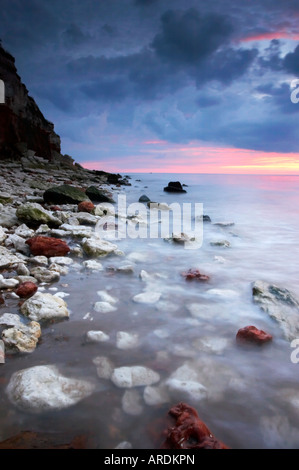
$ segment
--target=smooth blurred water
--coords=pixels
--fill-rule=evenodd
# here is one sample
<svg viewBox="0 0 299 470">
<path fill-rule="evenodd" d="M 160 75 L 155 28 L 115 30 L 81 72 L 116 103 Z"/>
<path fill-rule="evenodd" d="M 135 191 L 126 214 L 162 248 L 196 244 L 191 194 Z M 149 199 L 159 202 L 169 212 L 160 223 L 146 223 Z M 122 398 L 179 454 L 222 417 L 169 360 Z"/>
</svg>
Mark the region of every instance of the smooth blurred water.
<svg viewBox="0 0 299 470">
<path fill-rule="evenodd" d="M 299 448 L 299 364 L 292 364 L 290 357 L 292 350 L 277 323 L 271 319 L 252 302 L 251 283 L 259 279 L 278 284 L 289 289 L 299 297 L 299 240 L 299 177 L 280 176 L 208 175 L 183 175 L 133 174 L 131 179 L 132 187 L 122 187 L 118 192 L 127 196 L 128 203 L 136 202 L 143 193 L 155 202 L 203 203 L 204 213 L 209 215 L 213 222 L 230 221 L 236 224 L 227 228 L 205 223 L 201 249 L 188 250 L 160 239 L 125 239 L 118 242 L 119 248 L 125 252 L 125 258 L 113 257 L 101 259 L 104 268 L 117 267 L 131 253 L 143 254 L 143 261 L 136 262 L 134 274 L 122 274 L 109 271 L 89 273 L 83 270 L 73 270 L 58 283 L 59 289 L 70 294 L 66 299 L 71 312 L 70 320 L 43 328 L 42 342 L 32 355 L 8 357 L 5 365 L 0 365 L 0 437 L 4 439 L 22 430 L 89 433 L 94 447 L 110 449 L 125 440 L 132 442 L 133 448 L 156 448 L 159 444 L 159 432 L 163 426 L 161 421 L 175 401 L 152 407 L 145 404 L 142 397 L 143 387 L 138 387 L 143 413 L 138 416 L 130 416 L 122 411 L 122 397 L 125 391 L 116 387 L 110 382 L 97 377 L 96 368 L 92 361 L 95 356 L 106 356 L 113 361 L 116 367 L 124 365 L 147 365 L 161 374 L 161 381 L 165 380 L 179 367 L 187 362 L 197 370 L 208 390 L 208 398 L 191 403 L 214 434 L 228 445 L 235 448 Z M 57 364 L 61 371 L 72 377 L 84 377 L 94 382 L 97 388 L 93 395 L 79 404 L 67 410 L 35 416 L 30 416 L 15 409 L 6 398 L 5 387 L 13 371 L 40 364 Z M 244 349 L 236 346 L 235 337 L 238 329 L 247 325 L 254 325 L 273 335 L 273 343 L 265 347 Z M 108 314 L 97 314 L 92 307 L 98 301 L 97 290 L 105 290 L 119 299 L 116 311 Z M 116 348 L 116 334 L 120 331 L 138 334 L 140 344 L 135 349 L 123 351 Z M 152 306 L 133 303 L 133 296 L 142 292 L 146 288 L 162 293 L 160 301 Z M 211 278 L 208 283 L 186 282 L 180 273 L 194 267 Z M 102 330 L 111 337 L 108 343 L 86 344 L 85 335 L 88 330 Z M 173 194 L 162 191 L 168 182 L 178 180 L 188 185 L 186 194 Z M 141 269 L 157 276 L 147 286 L 139 277 Z M 209 241 L 224 240 L 231 242 L 229 248 L 211 246 Z M 0 308 L 0 313 L 17 311 L 17 302 L 12 300 L 9 310 Z M 178 402 L 185 397 L 176 397 Z M 83 319 L 89 311 L 89 318 Z"/>
</svg>

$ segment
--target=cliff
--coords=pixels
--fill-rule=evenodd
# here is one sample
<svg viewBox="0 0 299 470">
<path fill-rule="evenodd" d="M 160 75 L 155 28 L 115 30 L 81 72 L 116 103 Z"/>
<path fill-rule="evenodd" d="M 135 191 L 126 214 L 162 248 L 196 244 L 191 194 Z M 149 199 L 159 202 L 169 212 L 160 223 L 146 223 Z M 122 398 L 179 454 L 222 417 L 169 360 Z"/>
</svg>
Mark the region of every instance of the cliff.
<svg viewBox="0 0 299 470">
<path fill-rule="evenodd" d="M 0 46 L 0 79 L 4 82 L 5 88 L 5 103 L 0 103 L 0 159 L 9 158 L 18 159 L 22 157 L 29 157 L 35 155 L 52 162 L 72 164 L 73 160 L 69 157 L 64 158 L 61 154 L 61 144 L 60 137 L 54 132 L 54 125 L 45 118 L 32 97 L 29 96 L 28 91 L 17 72 L 14 57 L 6 51 Z"/>
</svg>

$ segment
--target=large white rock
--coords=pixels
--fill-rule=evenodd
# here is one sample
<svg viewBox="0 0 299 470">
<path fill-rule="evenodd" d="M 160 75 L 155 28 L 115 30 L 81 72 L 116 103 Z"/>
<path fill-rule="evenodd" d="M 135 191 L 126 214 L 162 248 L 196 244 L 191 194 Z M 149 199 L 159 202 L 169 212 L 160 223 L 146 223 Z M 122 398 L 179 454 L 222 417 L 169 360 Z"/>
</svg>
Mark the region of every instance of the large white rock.
<svg viewBox="0 0 299 470">
<path fill-rule="evenodd" d="M 27 316 L 34 321 L 38 321 L 56 319 L 69 317 L 69 313 L 68 311 L 66 302 L 62 299 L 58 297 L 54 296 L 50 294 L 45 294 L 37 292 L 35 295 L 23 303 L 21 307 L 21 313 Z"/>
<path fill-rule="evenodd" d="M 136 348 L 139 344 L 139 338 L 137 334 L 133 334 L 126 332 L 117 332 L 116 339 L 116 344 L 117 348 L 123 350 L 127 350 Z"/>
<path fill-rule="evenodd" d="M 143 396 L 144 400 L 147 405 L 152 406 L 160 405 L 166 403 L 168 403 L 170 400 L 169 394 L 166 386 L 165 385 L 161 385 L 156 387 L 150 386 L 145 387 Z"/>
<path fill-rule="evenodd" d="M 121 388 L 131 388 L 139 386 L 144 386 L 151 385 L 158 382 L 160 378 L 159 374 L 152 370 L 143 366 L 133 366 L 129 367 L 122 367 L 114 369 L 111 379 L 113 383 L 117 386 Z"/>
<path fill-rule="evenodd" d="M 114 366 L 111 360 L 104 356 L 100 356 L 93 359 L 93 363 L 94 363 L 97 369 L 97 374 L 99 378 L 104 379 L 110 379 L 112 375 L 114 368 Z"/>
<path fill-rule="evenodd" d="M 110 337 L 102 331 L 90 331 L 86 333 L 86 338 L 88 342 L 95 342 L 93 343 L 101 342 L 105 342 L 109 341 Z"/>
<path fill-rule="evenodd" d="M 113 312 L 117 310 L 117 308 L 112 305 L 108 302 L 96 302 L 94 306 L 94 310 L 99 313 L 108 313 Z"/>
<path fill-rule="evenodd" d="M 107 291 L 101 290 L 103 291 L 97 291 L 97 295 L 100 297 L 101 301 L 111 303 L 109 304 L 114 304 L 118 302 L 118 299 L 109 294 Z"/>
<path fill-rule="evenodd" d="M 56 271 L 50 270 L 44 267 L 38 266 L 39 267 L 32 268 L 30 272 L 32 276 L 33 276 L 40 282 L 50 283 L 58 281 L 60 278 L 60 273 Z"/>
<path fill-rule="evenodd" d="M 18 264 L 21 262 L 20 258 L 19 258 L 11 253 L 7 248 L 0 246 L 0 269 L 6 268 L 12 266 L 10 265 Z"/>
<path fill-rule="evenodd" d="M 91 238 L 87 238 L 83 239 L 83 243 L 82 246 L 86 254 L 91 257 L 103 257 L 113 253 L 118 249 L 117 245 L 111 243 L 98 237 L 93 237 Z"/>
<path fill-rule="evenodd" d="M 28 325 L 20 324 L 18 325 L 3 331 L 2 334 L 2 339 L 4 342 L 6 347 L 13 352 L 28 353 L 32 353 L 36 348 L 38 340 L 41 335 L 41 329 L 39 323 L 32 321 Z"/>
<path fill-rule="evenodd" d="M 108 203 L 100 203 L 102 204 L 98 204 L 95 208 L 95 214 L 96 216 L 100 216 L 102 217 L 103 215 L 110 216 L 114 216 L 115 214 L 115 210 L 112 204 Z"/>
<path fill-rule="evenodd" d="M 162 294 L 158 292 L 151 291 L 147 291 L 136 295 L 133 297 L 133 301 L 137 303 L 144 303 L 153 304 L 159 301 L 161 297 Z"/>
<path fill-rule="evenodd" d="M 15 314 L 7 313 L 5 313 L 0 316 L 0 325 L 10 327 L 19 326 L 23 325 L 23 324 L 19 315 Z"/>
<path fill-rule="evenodd" d="M 99 271 L 103 271 L 103 265 L 99 262 L 95 260 L 88 260 L 83 262 L 83 265 L 86 269 L 97 272 Z"/>
<path fill-rule="evenodd" d="M 78 212 L 77 214 L 76 212 L 76 217 L 81 225 L 96 225 L 99 219 L 99 218 L 91 214 L 83 212 Z"/>
<path fill-rule="evenodd" d="M 12 288 L 16 287 L 19 283 L 20 282 L 16 279 L 7 279 L 0 275 L 0 289 L 5 289 Z"/>
<path fill-rule="evenodd" d="M 198 401 L 203 399 L 207 397 L 207 391 L 206 387 L 199 382 L 199 378 L 197 373 L 195 369 L 191 368 L 188 364 L 185 364 L 176 370 L 166 382 L 166 384 L 169 393 L 173 399 L 184 400 Z"/>
<path fill-rule="evenodd" d="M 53 263 L 64 266 L 68 266 L 72 264 L 73 264 L 73 260 L 71 258 L 65 257 L 51 257 L 50 259 L 50 263 Z"/>
<path fill-rule="evenodd" d="M 7 237 L 7 235 L 3 228 L 0 225 L 0 243 L 3 243 Z"/>
<path fill-rule="evenodd" d="M 299 301 L 288 289 L 272 284 L 267 283 L 263 281 L 256 281 L 253 285 L 252 289 L 254 302 L 258 304 L 263 311 L 278 322 L 284 333 L 286 339 L 290 341 L 299 337 Z"/>
<path fill-rule="evenodd" d="M 56 366 L 52 365 L 44 365 L 18 371 L 13 374 L 7 387 L 6 391 L 11 402 L 22 411 L 32 413 L 41 413 L 53 410 L 57 410 L 70 407 L 91 394 L 94 389 L 94 385 L 86 381 L 68 378 L 61 374 Z"/>
<path fill-rule="evenodd" d="M 34 230 L 30 229 L 26 224 L 22 224 L 15 230 L 15 234 L 26 239 L 33 237 L 34 233 Z"/>
<path fill-rule="evenodd" d="M 19 236 L 14 233 L 15 234 L 10 234 L 5 241 L 5 246 L 10 247 L 12 246 L 15 250 L 24 254 L 27 256 L 31 255 L 30 254 L 30 250 L 29 246 L 25 243 L 25 239 Z"/>
<path fill-rule="evenodd" d="M 80 238 L 84 239 L 85 238 L 91 237 L 93 233 L 93 228 L 91 227 L 83 227 L 79 225 L 73 225 L 65 223 L 66 224 L 61 225 L 60 229 L 64 230 L 68 233 L 70 233 L 73 237 Z"/>
<path fill-rule="evenodd" d="M 126 390 L 122 398 L 122 408 L 125 413 L 132 416 L 137 416 L 142 414 L 143 410 L 141 399 L 142 398 L 139 392 L 135 389 L 131 390 Z"/>
</svg>

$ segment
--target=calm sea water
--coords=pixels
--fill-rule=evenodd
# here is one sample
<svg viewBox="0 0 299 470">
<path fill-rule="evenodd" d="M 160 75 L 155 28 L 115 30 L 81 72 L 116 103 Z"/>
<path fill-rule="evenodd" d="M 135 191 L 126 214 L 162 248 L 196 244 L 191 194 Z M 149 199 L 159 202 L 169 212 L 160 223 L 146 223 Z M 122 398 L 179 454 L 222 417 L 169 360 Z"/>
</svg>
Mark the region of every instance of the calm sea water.
<svg viewBox="0 0 299 470">
<path fill-rule="evenodd" d="M 69 321 L 45 327 L 41 343 L 32 355 L 8 357 L 5 365 L 0 366 L 0 438 L 5 439 L 23 430 L 88 434 L 94 447 L 111 449 L 124 440 L 131 442 L 134 448 L 154 448 L 160 445 L 159 434 L 168 409 L 180 400 L 187 401 L 185 396 L 177 396 L 163 405 L 149 406 L 143 402 L 143 387 L 139 387 L 141 413 L 136 416 L 125 413 L 122 408 L 123 389 L 118 389 L 109 381 L 98 378 L 92 360 L 98 356 L 107 356 L 116 367 L 126 365 L 145 365 L 159 372 L 163 381 L 186 362 L 197 371 L 208 391 L 207 399 L 190 402 L 215 435 L 233 448 L 299 448 L 299 364 L 292 364 L 290 357 L 292 351 L 279 326 L 252 302 L 251 283 L 259 279 L 278 284 L 289 289 L 299 297 L 299 213 L 299 177 L 279 176 L 133 174 L 131 179 L 132 187 L 121 188 L 120 193 L 126 195 L 128 203 L 136 202 L 143 193 L 156 202 L 203 203 L 204 211 L 215 222 L 230 221 L 236 224 L 227 228 L 204 223 L 202 248 L 192 250 L 157 239 L 127 239 L 116 242 L 126 255 L 138 253 L 144 257 L 135 263 L 135 274 L 113 274 L 108 270 L 96 274 L 74 269 L 55 286 L 71 295 L 66 298 L 71 314 Z M 34 416 L 17 411 L 9 402 L 5 393 L 7 382 L 14 371 L 41 364 L 56 364 L 65 375 L 92 380 L 96 385 L 95 393 L 79 404 L 66 410 Z M 273 334 L 274 342 L 263 348 L 241 349 L 235 345 L 235 336 L 238 329 L 247 325 L 254 325 Z M 146 286 L 139 276 L 142 269 L 154 275 L 149 289 L 162 293 L 161 300 L 155 305 L 143 305 L 132 302 L 133 296 L 142 292 Z M 116 312 L 101 314 L 94 311 L 94 303 L 100 300 L 96 293 L 103 289 L 119 299 Z M 138 334 L 140 344 L 132 350 L 119 350 L 116 346 L 116 334 L 120 331 Z M 187 283 L 180 273 L 194 267 L 212 278 L 208 283 Z M 90 330 L 102 330 L 110 336 L 108 343 L 86 344 L 85 335 Z M 163 191 L 168 182 L 177 179 L 188 185 L 186 194 L 170 194 Z M 116 267 L 126 258 L 111 257 L 100 260 L 105 268 Z M 229 248 L 211 246 L 210 241 L 225 240 L 231 242 Z M 9 308 L 0 309 L 0 313 L 17 311 L 17 301 L 11 301 Z"/>
</svg>

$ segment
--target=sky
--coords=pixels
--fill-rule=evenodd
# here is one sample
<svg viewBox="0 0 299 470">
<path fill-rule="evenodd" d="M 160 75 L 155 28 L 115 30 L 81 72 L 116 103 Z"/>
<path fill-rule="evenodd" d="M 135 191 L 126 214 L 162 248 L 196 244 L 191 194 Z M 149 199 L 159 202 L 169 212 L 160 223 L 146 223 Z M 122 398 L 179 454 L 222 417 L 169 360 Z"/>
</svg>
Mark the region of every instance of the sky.
<svg viewBox="0 0 299 470">
<path fill-rule="evenodd" d="M 299 174 L 299 103 L 291 102 L 291 93 L 299 97 L 299 0 L 26 0 L 1 0 L 0 19 L 0 36 L 4 47 L 15 56 L 18 72 L 46 118 L 53 122 L 62 140 L 62 152 L 70 155 L 87 168 L 116 172 L 221 173 Z"/>
</svg>

